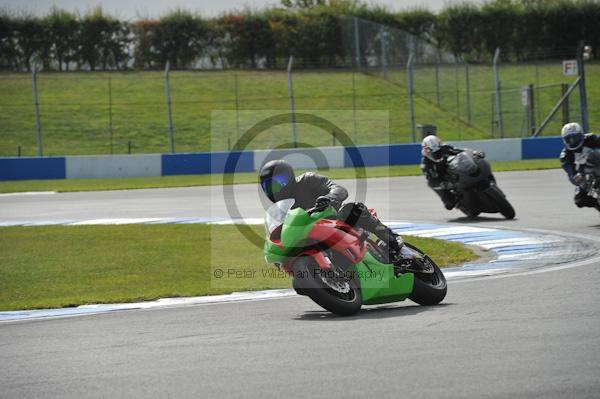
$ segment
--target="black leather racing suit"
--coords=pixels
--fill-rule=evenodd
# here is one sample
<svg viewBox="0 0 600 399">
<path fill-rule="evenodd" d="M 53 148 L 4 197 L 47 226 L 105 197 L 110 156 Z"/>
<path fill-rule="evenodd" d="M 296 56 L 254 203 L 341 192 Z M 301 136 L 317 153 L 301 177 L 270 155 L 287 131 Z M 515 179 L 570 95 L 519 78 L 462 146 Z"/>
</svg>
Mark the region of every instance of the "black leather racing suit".
<svg viewBox="0 0 600 399">
<path fill-rule="evenodd" d="M 567 174 L 570 182 L 576 186 L 574 200 L 575 204 L 579 207 L 595 207 L 600 211 L 600 206 L 595 198 L 588 196 L 586 191 L 580 187 L 578 183 L 575 179 L 575 176 L 583 171 L 587 155 L 592 150 L 600 148 L 600 136 L 588 132 L 584 137 L 583 145 L 578 150 L 570 150 L 566 148 L 563 149 L 560 155 L 560 160 L 562 167 Z"/>
<path fill-rule="evenodd" d="M 327 177 L 316 174 L 312 172 L 308 172 L 296 178 L 296 183 L 288 186 L 281 192 L 275 196 L 275 200 L 279 201 L 283 199 L 293 198 L 295 201 L 293 208 L 299 208 L 308 209 L 314 207 L 319 197 L 328 197 L 331 201 L 331 206 L 338 210 L 338 218 L 355 227 L 364 229 L 375 234 L 380 239 L 386 243 L 392 251 L 399 252 L 400 248 L 396 239 L 397 235 L 370 213 L 365 205 L 361 203 L 347 203 L 342 205 L 343 201 L 348 197 L 348 193 L 345 188 L 337 184 Z"/>
<path fill-rule="evenodd" d="M 447 171 L 447 157 L 451 155 L 455 155 L 464 151 L 464 149 L 456 148 L 447 144 L 440 147 L 441 155 L 441 160 L 438 162 L 434 162 L 426 157 L 422 157 L 421 164 L 421 169 L 426 178 L 428 186 L 434 190 L 440 197 L 446 209 L 451 210 L 455 205 L 457 200 L 454 194 L 447 188 L 447 184 L 449 181 Z"/>
</svg>

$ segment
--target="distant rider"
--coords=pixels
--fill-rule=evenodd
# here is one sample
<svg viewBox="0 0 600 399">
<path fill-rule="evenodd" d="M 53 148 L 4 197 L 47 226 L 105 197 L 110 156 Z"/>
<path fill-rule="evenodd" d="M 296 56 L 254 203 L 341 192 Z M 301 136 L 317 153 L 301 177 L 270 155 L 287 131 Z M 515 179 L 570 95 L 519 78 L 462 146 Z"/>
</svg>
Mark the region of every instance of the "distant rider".
<svg viewBox="0 0 600 399">
<path fill-rule="evenodd" d="M 273 160 L 263 165 L 259 173 L 261 189 L 272 202 L 293 198 L 295 202 L 293 208 L 302 208 L 306 210 L 311 208 L 324 209 L 330 205 L 338 211 L 338 219 L 343 220 L 348 224 L 355 227 L 362 228 L 374 234 L 388 245 L 391 259 L 396 259 L 400 253 L 401 247 L 397 239 L 398 235 L 394 233 L 377 218 L 371 214 L 366 206 L 361 203 L 351 203 L 341 204 L 348 196 L 347 190 L 326 177 L 312 172 L 307 172 L 296 178 L 292 166 L 284 160 Z"/>
<path fill-rule="evenodd" d="M 452 184 L 450 177 L 447 172 L 448 164 L 447 160 L 450 155 L 457 155 L 466 149 L 456 148 L 448 144 L 444 144 L 436 135 L 429 135 L 423 139 L 421 147 L 422 160 L 421 161 L 421 169 L 426 178 L 428 184 L 440 197 L 446 209 L 450 210 L 454 208 L 458 200 L 451 190 Z M 474 155 L 483 158 L 485 154 L 479 151 L 474 151 Z"/>
<path fill-rule="evenodd" d="M 597 200 L 588 195 L 587 191 L 582 188 L 583 178 L 582 172 L 588 154 L 595 149 L 600 148 L 600 136 L 590 133 L 584 134 L 581 126 L 577 123 L 569 123 L 564 125 L 561 132 L 561 136 L 565 146 L 560 155 L 560 160 L 562 167 L 567 174 L 570 182 L 576 186 L 574 200 L 575 204 L 579 207 L 595 207 L 600 210 Z"/>
</svg>

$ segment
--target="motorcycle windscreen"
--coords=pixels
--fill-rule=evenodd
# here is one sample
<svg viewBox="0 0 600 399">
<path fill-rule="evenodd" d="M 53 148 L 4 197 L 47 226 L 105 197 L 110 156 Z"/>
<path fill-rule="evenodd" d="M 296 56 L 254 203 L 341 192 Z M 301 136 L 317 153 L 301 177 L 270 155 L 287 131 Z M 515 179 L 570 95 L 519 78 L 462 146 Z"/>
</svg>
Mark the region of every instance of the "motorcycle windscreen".
<svg viewBox="0 0 600 399">
<path fill-rule="evenodd" d="M 286 216 L 294 204 L 296 200 L 289 198 L 291 199 L 285 199 L 277 202 L 267 209 L 265 217 L 265 228 L 267 232 L 267 235 L 269 235 L 278 227 L 283 224 Z"/>
<path fill-rule="evenodd" d="M 473 159 L 472 153 L 465 151 L 455 156 L 448 164 L 448 169 L 452 172 L 457 174 L 468 175 L 475 175 L 478 171 L 478 167 L 476 163 Z"/>
</svg>

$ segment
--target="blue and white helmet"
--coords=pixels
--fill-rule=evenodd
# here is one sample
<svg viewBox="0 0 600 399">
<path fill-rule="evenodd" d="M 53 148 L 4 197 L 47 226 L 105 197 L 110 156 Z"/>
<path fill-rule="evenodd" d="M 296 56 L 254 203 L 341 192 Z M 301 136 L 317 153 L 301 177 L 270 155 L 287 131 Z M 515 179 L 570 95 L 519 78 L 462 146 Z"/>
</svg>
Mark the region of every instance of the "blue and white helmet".
<svg viewBox="0 0 600 399">
<path fill-rule="evenodd" d="M 561 136 L 566 148 L 570 150 L 576 150 L 580 148 L 583 144 L 584 140 L 584 135 L 583 131 L 581 127 L 578 123 L 568 123 L 563 126 L 561 132 Z"/>
<path fill-rule="evenodd" d="M 433 135 L 429 135 L 423 139 L 422 144 L 422 148 L 421 152 L 423 156 L 429 159 L 434 162 L 440 162 L 443 158 L 441 150 L 442 144 L 441 140 L 437 136 Z"/>
</svg>

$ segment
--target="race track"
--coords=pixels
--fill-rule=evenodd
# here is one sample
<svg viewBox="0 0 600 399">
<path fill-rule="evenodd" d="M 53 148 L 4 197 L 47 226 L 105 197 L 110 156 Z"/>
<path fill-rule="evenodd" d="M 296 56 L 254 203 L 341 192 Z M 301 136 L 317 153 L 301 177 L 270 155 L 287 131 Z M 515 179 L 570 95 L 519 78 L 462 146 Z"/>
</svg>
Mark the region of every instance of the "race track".
<svg viewBox="0 0 600 399">
<path fill-rule="evenodd" d="M 354 318 L 337 318 L 323 311 L 306 298 L 294 297 L 283 299 L 128 312 L 81 317 L 0 324 L 0 397 L 336 397 L 507 398 L 597 398 L 600 394 L 600 293 L 599 261 L 560 270 L 451 282 L 446 300 L 441 306 L 420 307 L 410 303 L 366 309 Z M 422 177 L 373 179 L 368 182 L 366 203 L 379 209 L 381 218 L 442 223 L 474 223 L 478 226 L 496 226 L 514 229 L 539 229 L 594 239 L 600 236 L 600 214 L 592 209 L 577 209 L 572 202 L 572 189 L 560 170 L 498 173 L 497 181 L 517 210 L 517 220 L 505 221 L 495 215 L 472 222 L 442 208 L 440 201 L 425 185 Z M 0 197 L 0 221 L 129 217 L 171 217 L 228 216 L 218 188 L 188 188 L 182 189 L 146 190 Z M 243 185 L 234 189 L 243 217 L 262 217 L 255 185 Z"/>
</svg>

